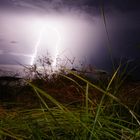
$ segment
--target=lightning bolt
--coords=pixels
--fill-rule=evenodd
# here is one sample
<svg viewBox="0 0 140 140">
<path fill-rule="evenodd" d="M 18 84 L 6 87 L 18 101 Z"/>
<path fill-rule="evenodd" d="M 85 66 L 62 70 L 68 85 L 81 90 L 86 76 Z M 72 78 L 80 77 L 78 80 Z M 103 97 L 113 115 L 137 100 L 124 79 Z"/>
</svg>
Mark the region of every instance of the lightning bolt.
<svg viewBox="0 0 140 140">
<path fill-rule="evenodd" d="M 40 45 L 42 38 L 44 34 L 44 32 L 46 29 L 47 28 L 52 30 L 56 33 L 57 37 L 57 39 L 55 47 L 55 52 L 53 58 L 53 63 L 52 64 L 53 68 L 55 68 L 57 64 L 57 58 L 59 53 L 59 49 L 61 40 L 61 36 L 58 30 L 55 28 L 48 26 L 44 26 L 40 31 L 37 42 L 36 43 L 34 49 L 35 47 L 35 50 L 31 58 L 30 66 L 31 65 L 33 65 L 35 61 L 38 51 L 38 49 Z"/>
<path fill-rule="evenodd" d="M 38 51 L 39 46 L 41 42 L 42 37 L 44 32 L 45 27 L 43 27 L 40 31 L 37 42 L 36 43 L 34 49 L 35 47 L 35 50 L 31 58 L 30 66 L 31 65 L 33 65 L 35 61 Z"/>
</svg>

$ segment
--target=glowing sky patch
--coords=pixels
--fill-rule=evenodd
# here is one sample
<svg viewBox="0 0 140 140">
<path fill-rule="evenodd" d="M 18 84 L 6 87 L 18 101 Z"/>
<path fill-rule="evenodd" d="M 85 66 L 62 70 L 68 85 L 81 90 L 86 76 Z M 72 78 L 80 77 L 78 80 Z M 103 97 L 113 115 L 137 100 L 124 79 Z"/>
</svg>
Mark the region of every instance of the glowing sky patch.
<svg viewBox="0 0 140 140">
<path fill-rule="evenodd" d="M 57 58 L 60 57 L 63 59 L 68 59 L 66 58 L 72 59 L 76 57 L 78 61 L 86 55 L 88 56 L 88 53 L 93 47 L 92 45 L 94 41 L 94 49 L 93 55 L 96 50 L 96 45 L 99 40 L 100 27 L 94 26 L 95 22 L 84 19 L 84 17 L 80 17 L 68 14 L 61 15 L 56 14 L 34 15 L 29 15 L 22 13 L 18 14 L 14 13 L 4 13 L 0 16 L 1 18 L 0 26 L 1 28 L 1 32 L 2 36 L 0 36 L 1 39 L 4 39 L 4 41 L 1 41 L 1 50 L 5 52 L 8 51 L 8 54 L 20 57 L 24 57 L 24 63 L 31 65 L 36 64 L 37 60 L 40 56 L 44 56 L 48 53 L 50 54 L 52 61 L 53 59 L 52 66 L 56 67 L 57 63 Z M 19 59 L 17 60 L 23 60 Z M 21 63 L 23 62 L 18 62 Z"/>
<path fill-rule="evenodd" d="M 42 27 L 42 29 L 40 29 L 40 31 L 37 42 L 36 43 L 34 49 L 34 53 L 32 55 L 30 65 L 33 65 L 38 52 L 38 48 L 40 44 L 42 38 L 45 28 L 46 27 Z"/>
</svg>

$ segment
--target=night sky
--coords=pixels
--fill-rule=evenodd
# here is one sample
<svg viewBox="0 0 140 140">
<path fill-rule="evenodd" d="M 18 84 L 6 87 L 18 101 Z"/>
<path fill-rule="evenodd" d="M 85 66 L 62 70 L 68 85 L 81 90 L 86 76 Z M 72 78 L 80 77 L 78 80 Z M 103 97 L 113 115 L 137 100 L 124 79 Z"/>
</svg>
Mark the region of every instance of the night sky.
<svg viewBox="0 0 140 140">
<path fill-rule="evenodd" d="M 97 68 L 102 69 L 109 71 L 111 68 L 111 62 L 109 53 L 108 48 L 108 44 L 107 37 L 101 12 L 101 5 L 104 6 L 104 10 L 106 18 L 107 28 L 109 34 L 111 50 L 115 63 L 118 63 L 121 59 L 124 61 L 132 61 L 133 64 L 139 64 L 140 60 L 140 4 L 138 0 L 0 0 L 0 65 L 17 65 L 17 63 L 26 64 L 28 65 L 34 62 L 34 64 L 38 56 L 44 55 L 48 50 L 54 59 L 58 56 L 64 59 L 68 57 L 71 59 L 75 57 L 77 59 L 76 63 L 85 61 L 86 63 L 91 64 Z M 35 53 L 35 47 L 39 49 Z"/>
</svg>

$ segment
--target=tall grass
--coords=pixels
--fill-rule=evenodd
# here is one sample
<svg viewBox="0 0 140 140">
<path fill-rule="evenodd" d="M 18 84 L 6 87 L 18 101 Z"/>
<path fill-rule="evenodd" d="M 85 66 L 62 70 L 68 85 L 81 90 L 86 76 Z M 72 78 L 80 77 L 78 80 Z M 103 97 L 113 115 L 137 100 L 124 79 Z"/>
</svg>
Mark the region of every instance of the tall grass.
<svg viewBox="0 0 140 140">
<path fill-rule="evenodd" d="M 38 140 L 51 139 L 57 140 L 61 139 L 68 140 L 124 140 L 130 140 L 130 139 L 134 140 L 140 138 L 139 127 L 140 129 L 140 123 L 137 114 L 122 102 L 116 96 L 111 93 L 111 89 L 114 81 L 115 81 L 120 67 L 119 67 L 112 76 L 109 81 L 105 89 L 103 89 L 99 86 L 92 83 L 75 73 L 76 72 L 67 71 L 83 82 L 85 82 L 85 85 L 80 85 L 76 80 L 72 79 L 66 75 L 63 76 L 73 82 L 77 83 L 77 86 L 81 88 L 85 91 L 83 96 L 84 96 L 83 104 L 77 107 L 59 102 L 48 93 L 30 82 L 27 83 L 34 89 L 34 94 L 39 98 L 40 102 L 40 108 L 25 110 L 17 110 L 12 112 L 10 111 L 3 113 L 3 116 L 1 116 L 0 125 L 0 139 L 6 140 L 9 139 L 15 139 L 19 140 L 30 139 Z M 102 95 L 96 106 L 91 97 L 90 88 L 98 90 Z M 126 114 L 121 113 L 120 108 L 123 110 Z M 53 103 L 50 107 L 49 101 Z"/>
</svg>

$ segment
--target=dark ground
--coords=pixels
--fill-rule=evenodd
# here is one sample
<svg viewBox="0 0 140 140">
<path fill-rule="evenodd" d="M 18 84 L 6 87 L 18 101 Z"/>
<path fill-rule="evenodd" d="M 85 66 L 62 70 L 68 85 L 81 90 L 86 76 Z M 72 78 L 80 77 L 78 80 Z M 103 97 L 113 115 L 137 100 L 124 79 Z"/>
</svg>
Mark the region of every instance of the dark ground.
<svg viewBox="0 0 140 140">
<path fill-rule="evenodd" d="M 22 107 L 23 108 L 32 108 L 36 107 L 40 105 L 40 102 L 34 90 L 28 85 L 23 85 L 22 79 L 18 78 L 9 77 L 2 78 L 1 76 L 0 81 L 0 109 L 4 108 L 9 109 Z M 55 79 L 52 81 L 46 81 L 38 79 L 32 81 L 33 84 L 42 89 L 58 101 L 64 104 L 71 104 L 76 105 L 83 102 L 84 98 L 85 90 L 86 86 L 84 83 L 80 82 L 82 86 L 82 88 L 79 87 L 71 81 L 67 80 L 69 79 L 62 78 L 58 77 L 60 78 Z M 125 104 L 129 106 L 140 106 L 140 82 L 138 81 L 130 81 L 126 80 L 121 86 L 122 87 L 117 88 L 118 92 L 114 94 L 114 89 L 116 89 L 116 86 L 112 87 L 112 94 L 113 94 L 120 99 Z M 98 102 L 102 95 L 103 94 L 93 88 L 89 88 L 89 95 L 90 97 L 95 103 Z M 47 102 L 51 105 L 51 103 Z"/>
</svg>

